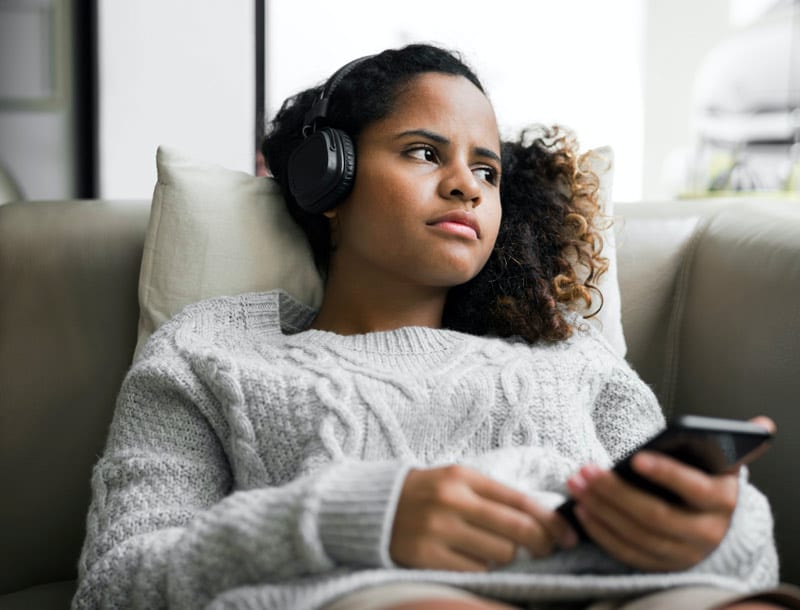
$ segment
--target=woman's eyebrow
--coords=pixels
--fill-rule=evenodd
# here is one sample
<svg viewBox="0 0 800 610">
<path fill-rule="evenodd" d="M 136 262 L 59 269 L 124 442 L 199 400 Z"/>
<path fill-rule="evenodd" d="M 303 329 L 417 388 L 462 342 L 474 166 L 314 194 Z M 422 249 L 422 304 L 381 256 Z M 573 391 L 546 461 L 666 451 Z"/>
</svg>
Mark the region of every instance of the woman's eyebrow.
<svg viewBox="0 0 800 610">
<path fill-rule="evenodd" d="M 429 130 L 420 128 L 421 129 L 414 129 L 408 130 L 398 133 L 395 137 L 395 139 L 400 139 L 409 136 L 419 136 L 441 144 L 450 144 L 450 140 L 442 135 Z"/>
<path fill-rule="evenodd" d="M 474 152 L 480 156 L 483 156 L 491 159 L 497 161 L 495 162 L 501 163 L 501 157 L 496 153 L 490 149 L 482 147 L 476 147 Z"/>
<path fill-rule="evenodd" d="M 398 133 L 394 139 L 398 139 L 409 136 L 416 136 L 423 137 L 439 144 L 448 145 L 451 143 L 449 139 L 435 132 L 425 129 L 412 129 Z M 483 147 L 475 147 L 474 152 L 478 155 L 492 159 L 500 163 L 501 159 L 499 155 L 490 149 Z"/>
</svg>

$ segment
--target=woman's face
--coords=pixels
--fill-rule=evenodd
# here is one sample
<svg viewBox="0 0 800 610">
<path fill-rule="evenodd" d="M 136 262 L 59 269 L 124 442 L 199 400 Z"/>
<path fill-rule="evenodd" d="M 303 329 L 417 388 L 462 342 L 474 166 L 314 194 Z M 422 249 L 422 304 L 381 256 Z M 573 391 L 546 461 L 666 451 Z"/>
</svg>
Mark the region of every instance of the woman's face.
<svg viewBox="0 0 800 610">
<path fill-rule="evenodd" d="M 335 246 L 331 261 L 338 271 L 413 284 L 420 287 L 447 288 L 466 282 L 477 274 L 489 257 L 497 236 L 501 215 L 499 191 L 500 167 L 500 144 L 495 115 L 487 97 L 465 77 L 426 72 L 416 78 L 401 92 L 391 115 L 364 128 L 357 142 L 357 173 L 352 193 L 331 213 Z"/>
</svg>

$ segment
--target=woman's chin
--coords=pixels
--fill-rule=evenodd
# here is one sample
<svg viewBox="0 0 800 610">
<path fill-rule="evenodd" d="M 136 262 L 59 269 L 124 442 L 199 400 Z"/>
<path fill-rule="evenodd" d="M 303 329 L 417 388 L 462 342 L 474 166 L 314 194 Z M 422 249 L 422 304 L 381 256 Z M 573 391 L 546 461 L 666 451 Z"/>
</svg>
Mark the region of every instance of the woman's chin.
<svg viewBox="0 0 800 610">
<path fill-rule="evenodd" d="M 466 283 L 475 277 L 480 270 L 480 267 L 468 266 L 461 268 L 456 268 L 452 267 L 439 273 L 433 274 L 429 281 L 431 285 L 450 288 Z"/>
</svg>

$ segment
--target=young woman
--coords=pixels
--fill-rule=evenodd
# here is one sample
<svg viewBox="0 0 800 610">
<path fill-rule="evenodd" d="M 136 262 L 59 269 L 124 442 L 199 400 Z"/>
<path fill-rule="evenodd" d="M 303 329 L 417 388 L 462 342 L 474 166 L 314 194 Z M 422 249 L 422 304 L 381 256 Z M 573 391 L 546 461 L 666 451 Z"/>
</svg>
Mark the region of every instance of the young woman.
<svg viewBox="0 0 800 610">
<path fill-rule="evenodd" d="M 579 300 L 590 300 L 596 275 L 602 271 L 595 176 L 578 171 L 573 141 L 555 130 L 526 141 L 501 145 L 494 113 L 477 77 L 454 55 L 433 46 L 413 45 L 352 63 L 327 83 L 289 98 L 273 121 L 263 152 L 295 218 L 305 230 L 327 285 L 320 310 L 312 311 L 280 292 L 214 299 L 191 306 L 155 333 L 123 383 L 104 455 L 94 469 L 92 503 L 74 607 L 373 609 L 556 607 L 623 607 L 631 597 L 636 608 L 775 607 L 740 595 L 777 584 L 777 563 L 768 504 L 742 473 L 711 477 L 669 459 L 642 453 L 634 460 L 636 470 L 686 499 L 686 507 L 669 505 L 620 481 L 607 468 L 665 424 L 652 392 L 592 327 L 570 309 Z M 577 499 L 577 516 L 593 543 L 582 542 L 553 508 L 569 493 Z"/>
</svg>

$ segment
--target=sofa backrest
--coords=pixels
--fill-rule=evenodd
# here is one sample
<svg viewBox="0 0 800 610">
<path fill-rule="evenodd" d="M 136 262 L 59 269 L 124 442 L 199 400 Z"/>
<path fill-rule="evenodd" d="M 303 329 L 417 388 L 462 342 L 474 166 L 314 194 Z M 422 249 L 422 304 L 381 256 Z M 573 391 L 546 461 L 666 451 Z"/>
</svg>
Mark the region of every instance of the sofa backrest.
<svg viewBox="0 0 800 610">
<path fill-rule="evenodd" d="M 617 245 L 618 269 L 621 295 L 623 326 L 628 349 L 626 358 L 656 393 L 666 413 L 670 413 L 672 397 L 671 381 L 674 376 L 672 353 L 674 346 L 674 317 L 676 313 L 676 290 L 681 276 L 685 271 L 685 261 L 695 242 L 702 237 L 703 227 L 713 215 L 731 204 L 730 200 L 707 200 L 617 203 L 614 224 Z"/>
<path fill-rule="evenodd" d="M 796 440 L 800 435 L 800 200 L 763 199 L 715 200 L 619 205 L 618 209 L 624 220 L 618 228 L 619 268 L 623 309 L 623 321 L 631 363 L 656 392 L 667 415 L 691 413 L 746 419 L 758 414 L 770 415 L 778 424 L 778 434 L 771 450 L 751 466 L 752 480 L 771 499 L 783 580 L 800 584 L 800 521 L 794 515 L 800 499 L 800 487 L 792 474 L 800 456 Z"/>
</svg>

